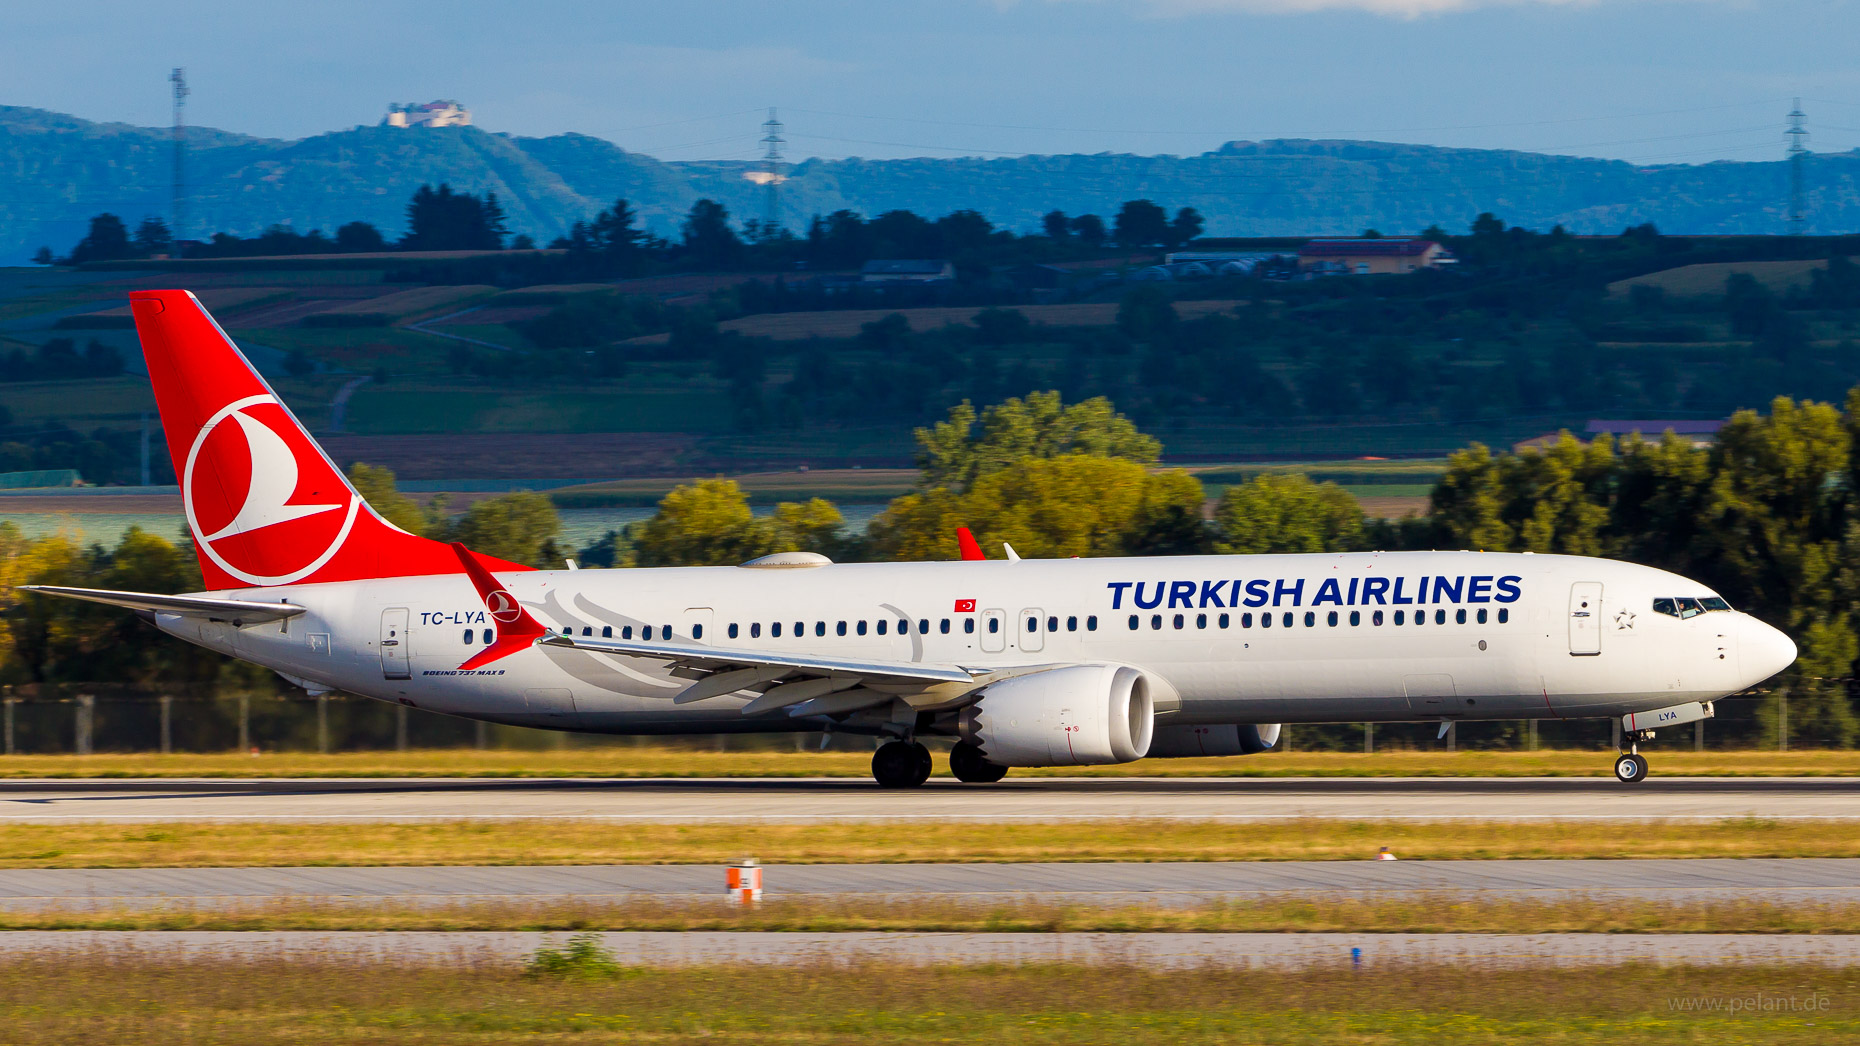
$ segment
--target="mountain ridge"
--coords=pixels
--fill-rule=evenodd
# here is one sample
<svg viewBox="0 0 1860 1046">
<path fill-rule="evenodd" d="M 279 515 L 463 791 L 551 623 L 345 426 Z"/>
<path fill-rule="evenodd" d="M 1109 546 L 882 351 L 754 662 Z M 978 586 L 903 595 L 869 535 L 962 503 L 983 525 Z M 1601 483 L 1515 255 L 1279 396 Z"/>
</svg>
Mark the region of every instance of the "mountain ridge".
<svg viewBox="0 0 1860 1046">
<path fill-rule="evenodd" d="M 807 159 L 792 165 L 781 195 L 783 224 L 801 231 L 811 216 L 845 208 L 871 215 L 899 207 L 934 216 L 967 206 L 1007 228 L 1031 231 L 1046 210 L 1111 215 L 1123 200 L 1147 197 L 1167 207 L 1194 206 L 1203 213 L 1209 235 L 1257 236 L 1417 231 L 1433 224 L 1462 229 L 1480 212 L 1491 211 L 1513 224 L 1546 229 L 1558 223 L 1576 233 L 1611 233 L 1648 221 L 1671 233 L 1783 233 L 1788 166 L 1781 160 L 1654 165 L 1552 154 L 1351 140 L 1273 139 L 1229 142 L 1200 155 L 1040 154 L 998 158 Z M 719 200 L 738 220 L 762 215 L 764 191 L 742 176 L 756 165 L 746 161 L 666 161 L 576 132 L 531 139 L 472 127 L 403 129 L 364 125 L 295 140 L 264 138 L 204 127 L 188 127 L 188 236 L 222 230 L 250 236 L 275 223 L 330 232 L 347 220 L 371 221 L 392 238 L 402 231 L 405 202 L 419 184 L 446 181 L 462 191 L 498 193 L 512 228 L 544 242 L 624 196 L 650 229 L 671 236 L 691 203 L 704 196 Z M 21 263 L 40 245 L 67 252 L 93 214 L 110 210 L 130 222 L 170 210 L 170 129 L 97 122 L 43 109 L 0 105 L 0 263 Z M 1829 234 L 1860 230 L 1860 151 L 1808 157 L 1810 232 Z"/>
</svg>

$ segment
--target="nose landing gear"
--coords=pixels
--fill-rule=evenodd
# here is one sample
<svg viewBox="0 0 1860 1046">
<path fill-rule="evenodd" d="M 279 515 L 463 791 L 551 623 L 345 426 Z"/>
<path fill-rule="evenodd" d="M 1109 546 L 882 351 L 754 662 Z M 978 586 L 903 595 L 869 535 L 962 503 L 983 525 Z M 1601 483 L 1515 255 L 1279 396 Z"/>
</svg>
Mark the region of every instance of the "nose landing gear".
<svg viewBox="0 0 1860 1046">
<path fill-rule="evenodd" d="M 1614 765 L 1615 776 L 1621 783 L 1634 784 L 1643 781 L 1649 773 L 1648 759 L 1638 753 L 1638 740 L 1653 738 L 1653 731 L 1642 731 L 1629 736 L 1628 751 L 1619 753 Z"/>
</svg>

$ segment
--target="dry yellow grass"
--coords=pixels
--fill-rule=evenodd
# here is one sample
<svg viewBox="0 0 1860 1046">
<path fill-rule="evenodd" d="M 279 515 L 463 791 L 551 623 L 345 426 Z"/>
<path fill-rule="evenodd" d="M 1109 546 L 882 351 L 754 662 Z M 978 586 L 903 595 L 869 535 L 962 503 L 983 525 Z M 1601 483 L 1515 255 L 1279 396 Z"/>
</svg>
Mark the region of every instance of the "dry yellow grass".
<svg viewBox="0 0 1860 1046">
<path fill-rule="evenodd" d="M 859 335 L 862 325 L 895 314 L 903 315 L 915 331 L 926 331 L 950 325 L 969 325 L 981 307 L 927 307 L 919 308 L 852 310 L 757 314 L 719 323 L 719 329 L 781 341 L 814 338 L 847 338 Z M 1011 306 L 1036 324 L 1052 326 L 1105 326 L 1115 322 L 1119 303 L 1070 303 L 1064 304 Z M 1185 320 L 1233 308 L 1238 303 L 1233 300 L 1175 301 L 1176 313 Z M 661 334 L 632 339 L 635 344 L 664 343 L 669 336 Z"/>
<path fill-rule="evenodd" d="M 677 824 L 551 820 L 384 823 L 246 823 L 238 826 L 184 821 L 150 824 L 0 824 L 0 868 L 204 867 L 669 864 L 719 865 L 749 854 L 769 864 L 1366 860 L 1385 845 L 1404 859 L 1559 859 L 1815 857 L 1860 858 L 1860 822 L 1736 818 L 1715 822 L 1446 822 L 1295 820 L 1256 822 L 1207 822 L 1152 820 L 990 824 L 973 822 Z"/>
<path fill-rule="evenodd" d="M 334 753 L 274 752 L 255 757 L 239 753 L 175 754 L 19 755 L 0 757 L 0 778 L 342 777 L 575 777 L 653 778 L 742 777 L 868 777 L 870 752 L 719 751 L 683 747 L 618 745 L 543 751 L 450 749 Z M 1109 766 L 1012 770 L 1011 778 L 1036 777 L 1610 777 L 1611 752 L 1560 749 L 1531 752 L 1483 751 L 1274 752 L 1256 756 L 1194 759 L 1151 759 Z M 1658 776 L 1766 777 L 1789 776 L 1860 776 L 1860 751 L 1718 751 L 1664 750 L 1655 745 L 1647 748 Z M 939 753 L 935 773 L 946 777 L 948 768 Z"/>
<path fill-rule="evenodd" d="M 367 902 L 304 898 L 225 905 L 165 905 L 115 909 L 79 908 L 26 911 L 0 910 L 0 930 L 464 932 L 468 931 L 1051 932 L 1333 933 L 1750 933 L 1811 935 L 1860 933 L 1860 904 L 1783 904 L 1757 899 L 1682 902 L 1595 897 L 1496 899 L 1462 893 L 1426 892 L 1396 896 L 1274 895 L 1180 905 L 975 901 L 952 897 L 782 896 L 776 890 L 751 910 L 722 897 L 688 900 L 507 900 L 425 904 L 378 899 Z"/>
</svg>

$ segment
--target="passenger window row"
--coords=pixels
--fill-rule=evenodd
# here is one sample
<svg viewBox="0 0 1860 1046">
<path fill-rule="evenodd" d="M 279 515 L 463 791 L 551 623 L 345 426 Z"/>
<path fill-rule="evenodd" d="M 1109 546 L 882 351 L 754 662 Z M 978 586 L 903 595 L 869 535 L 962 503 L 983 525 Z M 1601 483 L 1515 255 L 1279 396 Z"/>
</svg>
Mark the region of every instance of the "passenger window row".
<svg viewBox="0 0 1860 1046">
<path fill-rule="evenodd" d="M 1379 626 L 1389 623 L 1399 626 L 1411 621 L 1406 611 L 1398 609 L 1386 616 L 1383 610 L 1373 610 L 1368 617 L 1370 625 Z M 1286 611 L 1277 616 L 1280 627 L 1295 627 L 1300 617 L 1298 613 Z M 1179 613 L 1169 616 L 1169 624 L 1178 631 L 1189 627 L 1189 616 Z M 1223 613 L 1211 618 L 1217 629 L 1229 629 L 1233 622 L 1231 614 Z M 1304 627 L 1316 627 L 1320 621 L 1317 611 L 1306 611 L 1301 614 Z M 1203 630 L 1210 627 L 1210 615 L 1201 613 L 1193 616 L 1193 628 Z M 1263 612 L 1258 615 L 1258 625 L 1262 628 L 1275 627 L 1275 613 Z M 1344 619 L 1338 611 L 1328 611 L 1323 622 L 1330 627 L 1338 627 Z M 1165 615 L 1153 614 L 1148 617 L 1150 630 L 1162 630 L 1165 626 Z M 1255 616 L 1252 612 L 1238 615 L 1240 628 L 1249 629 L 1255 626 Z M 1346 616 L 1351 627 L 1362 626 L 1364 618 L 1362 611 L 1352 610 Z M 1427 624 L 1427 611 L 1415 610 L 1411 619 L 1413 626 Z M 1465 624 L 1469 621 L 1468 610 L 1461 608 L 1454 611 L 1454 623 Z M 1131 614 L 1128 619 L 1128 629 L 1139 630 L 1142 626 L 1142 615 Z M 1489 609 L 1481 608 L 1476 611 L 1475 619 L 1478 624 L 1489 623 Z M 1448 612 L 1444 609 L 1437 609 L 1434 614 L 1434 624 L 1447 624 Z M 1503 624 L 1509 622 L 1509 608 L 1498 608 L 1496 622 Z"/>
<path fill-rule="evenodd" d="M 892 635 L 894 619 L 836 621 L 832 626 L 833 635 L 841 636 Z M 766 624 L 768 638 L 784 638 L 786 623 L 777 621 Z M 909 635 L 914 624 L 909 618 L 895 619 L 895 635 Z M 786 634 L 797 638 L 806 636 L 809 630 L 807 621 L 796 621 Z M 765 624 L 753 621 L 747 627 L 748 639 L 761 639 L 765 633 Z M 953 619 L 945 617 L 935 623 L 938 634 L 953 634 Z M 962 634 L 976 634 L 977 626 L 975 617 L 964 617 L 961 622 Z M 812 625 L 812 634 L 817 637 L 828 636 L 829 622 L 817 620 Z M 915 621 L 915 630 L 920 635 L 930 634 L 933 620 L 925 618 Z M 1081 619 L 1074 615 L 1064 618 L 1065 630 L 1072 633 L 1080 630 Z M 726 628 L 729 639 L 741 639 L 745 629 L 733 621 Z M 655 628 L 649 625 L 641 627 L 639 638 L 644 641 L 655 640 Z M 633 626 L 620 626 L 618 638 L 629 641 L 635 639 Z M 996 616 L 986 620 L 989 634 L 999 633 L 1002 622 Z M 1097 631 L 1098 619 L 1094 614 L 1083 618 L 1085 631 Z M 1046 631 L 1060 631 L 1060 618 L 1055 615 L 1046 619 Z M 1041 623 L 1039 617 L 1029 617 L 1026 621 L 1027 632 L 1038 631 Z M 464 644 L 476 644 L 477 630 L 467 628 L 464 632 Z M 599 633 L 601 638 L 616 638 L 615 626 L 602 626 Z M 666 641 L 673 638 L 673 626 L 663 625 L 657 634 Z M 693 624 L 692 639 L 701 640 L 704 634 L 704 625 Z M 494 630 L 483 629 L 483 644 L 494 642 Z M 580 630 L 581 636 L 592 637 L 595 633 L 593 627 L 584 625 Z M 572 636 L 577 632 L 573 626 L 563 626 L 560 634 Z"/>
</svg>

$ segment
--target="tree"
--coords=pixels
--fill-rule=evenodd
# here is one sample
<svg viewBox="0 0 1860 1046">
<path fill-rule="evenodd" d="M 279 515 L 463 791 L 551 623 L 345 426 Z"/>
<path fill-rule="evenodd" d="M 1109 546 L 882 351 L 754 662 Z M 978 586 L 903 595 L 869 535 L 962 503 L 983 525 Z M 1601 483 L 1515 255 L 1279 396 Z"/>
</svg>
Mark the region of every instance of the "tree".
<svg viewBox="0 0 1860 1046">
<path fill-rule="evenodd" d="M 144 257 L 169 253 L 173 246 L 173 238 L 166 224 L 157 217 L 146 217 L 139 223 L 133 238 L 135 251 Z"/>
<path fill-rule="evenodd" d="M 783 551 L 830 552 L 839 543 L 838 533 L 843 521 L 837 509 L 822 499 L 778 505 L 771 516 L 755 517 L 740 486 L 734 480 L 714 479 L 677 487 L 662 499 L 654 516 L 634 527 L 631 536 L 639 566 L 735 565 L 757 557 Z"/>
<path fill-rule="evenodd" d="M 67 261 L 71 264 L 119 260 L 129 258 L 132 252 L 128 233 L 121 219 L 114 214 L 103 213 L 91 218 L 88 233 L 73 249 Z"/>
<path fill-rule="evenodd" d="M 1048 458 L 1021 456 L 976 480 L 972 488 L 962 494 L 941 486 L 895 499 L 869 528 L 875 554 L 899 560 L 956 559 L 956 527 L 969 526 L 987 547 L 999 549 L 1001 541 L 1012 544 L 1020 555 L 1035 558 L 1118 555 L 1152 551 L 1158 536 L 1180 541 L 1180 521 L 1190 518 L 1198 531 L 1203 494 L 1199 480 L 1178 471 L 1153 475 L 1137 461 L 1074 452 Z"/>
<path fill-rule="evenodd" d="M 415 535 L 430 535 L 436 528 L 435 521 L 417 504 L 397 490 L 395 473 L 391 469 L 369 465 L 358 461 L 351 465 L 347 474 L 351 485 L 376 512 L 396 527 Z"/>
<path fill-rule="evenodd" d="M 399 244 L 403 249 L 420 251 L 501 250 L 506 231 L 505 216 L 494 192 L 481 199 L 471 194 L 454 192 L 447 183 L 442 183 L 437 190 L 424 183 L 415 193 L 407 206 L 408 231 Z"/>
<path fill-rule="evenodd" d="M 1069 222 L 1072 233 L 1088 246 L 1095 248 L 1100 246 L 1107 240 L 1107 231 L 1103 220 L 1097 215 L 1087 213 L 1074 218 Z"/>
<path fill-rule="evenodd" d="M 1186 245 L 1202 234 L 1204 219 L 1194 207 L 1182 207 L 1169 225 L 1168 233 L 1164 241 L 1169 248 L 1175 249 Z"/>
<path fill-rule="evenodd" d="M 1224 554 L 1301 553 L 1356 551 L 1363 546 L 1364 514 L 1353 496 L 1335 483 L 1314 483 L 1302 474 L 1264 474 L 1228 489 L 1216 507 L 1217 550 Z"/>
<path fill-rule="evenodd" d="M 1044 235 L 1053 240 L 1062 240 L 1068 238 L 1071 231 L 1068 217 L 1061 211 L 1056 209 L 1045 214 L 1042 218 L 1042 228 Z"/>
<path fill-rule="evenodd" d="M 682 226 L 683 245 L 692 261 L 702 268 L 722 268 L 736 265 L 743 256 L 743 243 L 730 227 L 728 212 L 723 206 L 710 199 L 700 199 L 693 205 Z"/>
<path fill-rule="evenodd" d="M 447 521 L 442 536 L 445 540 L 461 542 L 474 551 L 498 558 L 539 567 L 559 565 L 553 542 L 560 527 L 559 517 L 552 501 L 543 494 L 522 491 L 482 500 L 472 505 L 464 514 Z"/>
<path fill-rule="evenodd" d="M 49 246 L 41 246 L 33 256 L 32 260 L 34 264 L 49 266 L 54 264 L 55 259 L 52 251 Z"/>
<path fill-rule="evenodd" d="M 993 232 L 993 225 L 979 212 L 969 209 L 960 209 L 938 219 L 935 224 L 944 253 L 954 253 L 978 249 L 986 245 Z"/>
<path fill-rule="evenodd" d="M 1125 201 L 1114 220 L 1114 237 L 1119 245 L 1129 248 L 1137 248 L 1164 243 L 1169 238 L 1169 225 L 1167 215 L 1163 208 L 1146 199 Z"/>
<path fill-rule="evenodd" d="M 373 225 L 364 221 L 352 221 L 337 228 L 335 243 L 338 250 L 345 253 L 374 253 L 386 250 L 386 243 L 380 231 Z"/>
<path fill-rule="evenodd" d="M 1146 466 L 1159 460 L 1160 442 L 1140 432 L 1102 396 L 1066 407 L 1058 392 L 1032 392 L 1024 399 L 1011 399 L 983 410 L 979 417 L 967 400 L 948 411 L 948 419 L 929 429 L 916 429 L 917 462 L 922 472 L 919 483 L 922 488 L 946 487 L 961 493 L 981 477 L 1008 467 L 1025 458 L 1048 458 L 1077 454 L 1124 459 Z"/>
</svg>

